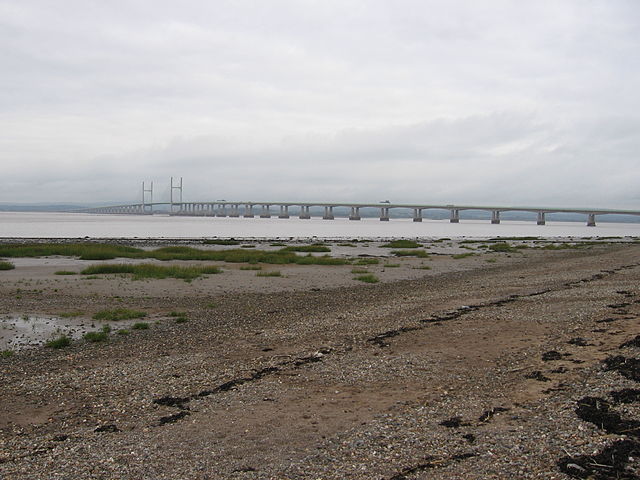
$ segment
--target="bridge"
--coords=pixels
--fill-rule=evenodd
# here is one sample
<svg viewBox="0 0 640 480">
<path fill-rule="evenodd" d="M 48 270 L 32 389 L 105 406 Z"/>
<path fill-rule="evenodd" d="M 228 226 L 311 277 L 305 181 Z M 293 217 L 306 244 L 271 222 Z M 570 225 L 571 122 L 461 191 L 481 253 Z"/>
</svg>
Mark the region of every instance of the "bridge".
<svg viewBox="0 0 640 480">
<path fill-rule="evenodd" d="M 631 210 L 533 207 L 505 206 L 489 206 L 385 203 L 343 203 L 255 201 L 219 201 L 211 202 L 169 202 L 141 203 L 100 207 L 81 210 L 85 213 L 111 214 L 148 215 L 160 209 L 167 211 L 170 215 L 185 216 L 232 217 L 253 218 L 257 216 L 261 218 L 270 218 L 275 217 L 285 219 L 295 216 L 300 219 L 311 219 L 311 207 L 323 209 L 322 219 L 331 220 L 335 219 L 334 208 L 346 208 L 349 213 L 348 219 L 356 221 L 361 219 L 360 210 L 367 208 L 378 209 L 380 221 L 389 221 L 391 217 L 391 210 L 410 210 L 414 222 L 422 222 L 424 210 L 448 210 L 450 223 L 460 223 L 460 211 L 490 211 L 492 224 L 500 224 L 502 212 L 529 212 L 537 214 L 537 225 L 545 225 L 547 213 L 564 213 L 585 214 L 587 226 L 596 226 L 596 215 L 616 214 L 640 216 L 640 211 Z M 290 213 L 291 207 L 295 207 L 295 213 Z"/>
<path fill-rule="evenodd" d="M 448 210 L 450 223 L 460 223 L 460 211 L 490 211 L 492 224 L 499 224 L 501 212 L 529 212 L 537 215 L 537 225 L 546 225 L 546 214 L 562 213 L 585 214 L 587 226 L 596 226 L 596 215 L 616 214 L 640 216 L 640 211 L 607 209 L 577 208 L 526 207 L 516 206 L 488 206 L 391 203 L 387 201 L 375 203 L 347 203 L 254 201 L 236 201 L 218 200 L 211 202 L 182 202 L 183 178 L 174 185 L 174 178 L 171 176 L 170 198 L 169 202 L 153 202 L 153 181 L 148 188 L 142 181 L 142 201 L 139 203 L 91 208 L 79 211 L 83 213 L 108 214 L 148 215 L 160 210 L 167 211 L 169 215 L 186 216 L 234 217 L 254 218 L 257 214 L 261 218 L 270 218 L 274 216 L 283 219 L 291 218 L 289 207 L 294 207 L 297 213 L 291 213 L 301 219 L 311 219 L 311 207 L 324 209 L 322 220 L 335 220 L 334 208 L 345 208 L 350 212 L 348 216 L 349 220 L 361 220 L 360 210 L 367 208 L 379 209 L 379 221 L 390 221 L 392 209 L 410 210 L 414 222 L 422 222 L 424 210 Z M 178 200 L 174 200 L 174 191 L 176 191 Z"/>
</svg>

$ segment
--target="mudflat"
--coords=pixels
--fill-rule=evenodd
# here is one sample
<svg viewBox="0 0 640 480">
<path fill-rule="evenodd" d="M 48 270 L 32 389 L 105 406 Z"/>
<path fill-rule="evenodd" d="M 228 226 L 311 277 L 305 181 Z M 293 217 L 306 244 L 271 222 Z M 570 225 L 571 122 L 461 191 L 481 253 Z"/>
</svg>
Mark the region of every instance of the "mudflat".
<svg viewBox="0 0 640 480">
<path fill-rule="evenodd" d="M 519 252 L 480 252 L 455 258 L 446 252 L 426 258 L 382 258 L 382 251 L 365 252 L 380 263 L 361 266 L 261 265 L 262 271 L 280 271 L 281 277 L 263 277 L 238 265 L 223 265 L 224 273 L 186 282 L 176 279 L 134 280 L 125 276 L 55 275 L 60 270 L 80 271 L 82 261 L 62 258 L 13 259 L 16 269 L 0 272 L 0 308 L 5 315 L 55 315 L 73 311 L 92 328 L 92 314 L 119 306 L 146 312 L 147 329 L 136 330 L 113 321 L 107 340 L 97 342 L 75 339 L 65 348 L 28 347 L 0 358 L 0 478 L 13 479 L 336 479 L 639 478 L 640 462 L 640 245 L 629 242 L 563 250 L 524 249 Z M 354 280 L 354 269 L 365 269 L 381 281 L 370 284 Z"/>
</svg>

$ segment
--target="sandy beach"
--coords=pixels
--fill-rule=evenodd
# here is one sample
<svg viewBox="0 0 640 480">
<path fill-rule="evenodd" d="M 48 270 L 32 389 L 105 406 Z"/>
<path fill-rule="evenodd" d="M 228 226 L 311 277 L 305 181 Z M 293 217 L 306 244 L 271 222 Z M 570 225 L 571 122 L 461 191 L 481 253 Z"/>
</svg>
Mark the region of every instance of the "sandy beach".
<svg viewBox="0 0 640 480">
<path fill-rule="evenodd" d="M 76 312 L 70 321 L 77 334 L 67 348 L 54 349 L 41 346 L 48 338 L 13 343 L 10 327 L 1 332 L 9 354 L 0 357 L 0 478 L 5 479 L 382 479 L 637 478 L 640 473 L 640 349 L 640 245 L 630 241 L 586 245 L 581 248 L 543 249 L 551 243 L 509 242 L 530 247 L 503 252 L 449 239 L 424 243 L 429 257 L 396 257 L 379 242 L 329 242 L 332 257 L 374 260 L 378 263 L 330 266 L 260 264 L 261 270 L 242 269 L 249 265 L 218 262 L 223 272 L 186 282 L 178 279 L 133 279 L 125 275 L 78 275 L 85 266 L 99 262 L 67 257 L 11 258 L 16 268 L 0 272 L 0 309 L 5 319 L 21 317 L 50 318 L 58 328 L 62 313 Z M 147 330 L 130 329 L 131 323 L 112 322 L 108 340 L 92 343 L 80 337 L 104 325 L 91 318 L 96 312 L 121 306 L 146 312 Z M 374 275 L 380 282 L 370 284 L 355 280 L 354 268 Z M 247 248 L 279 248 L 266 242 L 246 243 Z M 189 261 L 156 262 L 164 264 L 194 264 Z M 257 276 L 275 270 L 280 276 Z"/>
</svg>

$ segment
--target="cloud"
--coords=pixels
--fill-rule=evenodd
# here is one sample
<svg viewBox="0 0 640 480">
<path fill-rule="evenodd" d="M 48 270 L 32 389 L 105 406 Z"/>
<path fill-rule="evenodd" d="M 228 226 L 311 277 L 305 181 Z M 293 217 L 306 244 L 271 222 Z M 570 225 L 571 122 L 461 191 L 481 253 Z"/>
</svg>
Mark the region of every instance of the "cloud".
<svg viewBox="0 0 640 480">
<path fill-rule="evenodd" d="M 398 201 L 585 205 L 638 207 L 633 178 L 637 174 L 638 128 L 640 7 L 634 1 L 545 1 L 522 3 L 498 0 L 482 2 L 401 0 L 392 4 L 381 0 L 303 0 L 195 2 L 129 1 L 12 2 L 0 0 L 0 133 L 0 159 L 5 177 L 0 201 L 88 201 L 135 200 L 142 179 L 155 179 L 159 195 L 166 194 L 169 175 L 185 177 L 185 195 L 197 200 L 218 197 L 371 201 L 386 197 Z"/>
</svg>

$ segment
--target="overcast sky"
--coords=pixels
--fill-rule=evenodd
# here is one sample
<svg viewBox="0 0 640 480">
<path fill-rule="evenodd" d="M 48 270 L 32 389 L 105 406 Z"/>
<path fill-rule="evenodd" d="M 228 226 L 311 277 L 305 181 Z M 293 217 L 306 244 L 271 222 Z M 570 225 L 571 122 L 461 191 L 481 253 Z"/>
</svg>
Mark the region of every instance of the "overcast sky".
<svg viewBox="0 0 640 480">
<path fill-rule="evenodd" d="M 139 199 L 142 180 L 155 181 L 155 199 L 168 199 L 169 176 L 184 177 L 184 200 L 376 201 L 620 207 L 640 210 L 640 2 L 633 0 L 468 1 L 396 0 L 180 0 L 0 0 L 0 202 L 131 201 Z"/>
</svg>

